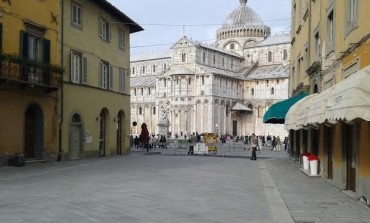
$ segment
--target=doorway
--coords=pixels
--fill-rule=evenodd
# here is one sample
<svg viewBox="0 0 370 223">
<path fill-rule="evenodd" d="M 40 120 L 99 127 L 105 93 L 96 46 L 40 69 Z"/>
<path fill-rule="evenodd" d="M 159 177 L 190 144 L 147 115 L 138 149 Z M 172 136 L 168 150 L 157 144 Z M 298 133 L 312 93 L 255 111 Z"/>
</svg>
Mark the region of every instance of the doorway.
<svg viewBox="0 0 370 223">
<path fill-rule="evenodd" d="M 74 114 L 72 117 L 71 123 L 70 126 L 70 158 L 72 160 L 76 160 L 80 158 L 80 156 L 82 145 L 82 125 L 81 116 L 78 114 Z"/>
<path fill-rule="evenodd" d="M 117 136 L 117 155 L 122 155 L 122 141 L 123 143 L 122 137 L 122 133 L 123 119 L 124 115 L 123 111 L 120 111 L 117 116 L 116 119 Z"/>
<path fill-rule="evenodd" d="M 233 136 L 237 136 L 237 123 L 238 125 L 237 121 L 233 121 Z"/>
<path fill-rule="evenodd" d="M 357 159 L 358 141 L 356 136 L 358 136 L 358 126 L 356 125 L 344 125 L 343 128 L 343 141 L 344 139 L 343 145 L 344 145 L 343 149 L 343 153 L 346 157 L 347 162 L 346 163 L 346 170 L 347 174 L 346 179 L 346 188 L 351 191 L 356 192 L 356 179 L 357 163 Z"/>
<path fill-rule="evenodd" d="M 325 126 L 324 132 L 325 134 L 325 138 L 324 136 L 325 142 L 325 147 L 327 151 L 327 178 L 329 179 L 333 179 L 333 128 L 335 127 L 331 127 Z"/>
<path fill-rule="evenodd" d="M 25 141 L 24 146 L 25 144 L 24 153 L 26 159 L 43 159 L 43 148 L 44 126 L 44 118 L 42 109 L 38 104 L 33 104 L 28 107 L 26 111 L 25 118 Z"/>
<path fill-rule="evenodd" d="M 104 109 L 100 112 L 99 119 L 100 126 L 99 133 L 99 156 L 105 156 L 106 154 L 106 137 L 107 133 L 106 131 L 107 119 L 108 111 L 105 109 Z"/>
</svg>

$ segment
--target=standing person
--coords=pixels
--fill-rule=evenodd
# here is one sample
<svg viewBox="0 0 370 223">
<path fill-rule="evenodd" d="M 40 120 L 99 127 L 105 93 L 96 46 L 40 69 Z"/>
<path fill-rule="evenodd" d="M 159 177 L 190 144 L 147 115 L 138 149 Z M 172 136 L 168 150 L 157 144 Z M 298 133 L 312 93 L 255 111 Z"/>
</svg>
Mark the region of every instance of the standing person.
<svg viewBox="0 0 370 223">
<path fill-rule="evenodd" d="M 276 147 L 277 151 L 281 151 L 281 141 L 279 136 L 277 136 L 276 139 Z"/>
<path fill-rule="evenodd" d="M 273 136 L 272 143 L 272 147 L 271 151 L 276 150 L 276 138 L 277 137 Z"/>
<path fill-rule="evenodd" d="M 256 154 L 258 140 L 255 134 L 253 133 L 252 132 L 251 139 L 251 145 L 252 153 L 251 160 L 255 160 L 257 159 Z"/>
<path fill-rule="evenodd" d="M 143 141 L 144 149 L 145 147 L 148 153 L 149 151 L 149 133 L 147 127 L 147 126 L 144 122 L 141 126 L 141 133 L 139 138 L 142 143 Z"/>
<path fill-rule="evenodd" d="M 288 147 L 288 143 L 289 141 L 288 137 L 285 137 L 284 140 L 284 150 L 286 151 Z"/>
<path fill-rule="evenodd" d="M 139 147 L 139 139 L 136 135 L 134 140 L 135 148 L 138 149 Z"/>
</svg>

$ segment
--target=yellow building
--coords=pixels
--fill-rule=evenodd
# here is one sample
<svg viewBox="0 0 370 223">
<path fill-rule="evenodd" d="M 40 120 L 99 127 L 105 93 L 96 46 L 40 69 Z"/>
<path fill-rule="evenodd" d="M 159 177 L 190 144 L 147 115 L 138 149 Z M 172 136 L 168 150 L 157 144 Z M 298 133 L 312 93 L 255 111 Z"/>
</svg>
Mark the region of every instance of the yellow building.
<svg viewBox="0 0 370 223">
<path fill-rule="evenodd" d="M 286 123 L 286 128 L 290 130 L 290 146 L 292 155 L 298 158 L 301 152 L 310 152 L 320 156 L 320 172 L 322 176 L 334 185 L 341 189 L 351 191 L 353 195 L 370 204 L 370 152 L 369 133 L 370 87 L 369 83 L 370 71 L 370 21 L 368 17 L 368 10 L 370 6 L 370 1 L 364 0 L 348 0 L 344 1 L 326 0 L 292 0 L 292 62 L 290 92 L 291 96 L 304 92 L 314 94 L 299 102 L 289 111 L 286 118 L 290 124 Z"/>
<path fill-rule="evenodd" d="M 63 83 L 60 108 L 62 112 L 62 119 L 60 124 L 62 137 L 60 151 L 65 160 L 129 153 L 130 115 L 129 74 L 130 34 L 143 30 L 140 26 L 115 7 L 105 0 L 63 0 L 61 10 L 64 18 L 61 22 L 62 65 L 66 68 Z"/>
<path fill-rule="evenodd" d="M 58 24 L 59 6 L 58 1 L 19 0 L 0 2 L 0 45 L 1 49 L 0 64 L 0 158 L 0 165 L 6 165 L 8 160 L 16 156 L 23 156 L 27 159 L 36 159 L 55 160 L 58 149 L 58 125 L 57 92 L 61 85 L 62 69 L 51 64 L 58 64 Z M 37 11 L 29 9 L 37 9 Z"/>
</svg>

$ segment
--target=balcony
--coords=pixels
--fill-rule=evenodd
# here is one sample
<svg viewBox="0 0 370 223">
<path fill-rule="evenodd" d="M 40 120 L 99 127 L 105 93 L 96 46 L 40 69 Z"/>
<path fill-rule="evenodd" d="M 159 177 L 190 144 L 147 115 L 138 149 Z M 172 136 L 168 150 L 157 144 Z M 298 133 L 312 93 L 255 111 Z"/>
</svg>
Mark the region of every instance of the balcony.
<svg viewBox="0 0 370 223">
<path fill-rule="evenodd" d="M 53 91 L 57 91 L 62 85 L 63 68 L 50 64 L 44 64 L 33 61 L 20 58 L 14 55 L 9 55 L 1 54 L 0 57 L 0 88 L 14 89 L 14 88 L 23 90 L 28 89 L 45 92 L 49 93 Z"/>
</svg>

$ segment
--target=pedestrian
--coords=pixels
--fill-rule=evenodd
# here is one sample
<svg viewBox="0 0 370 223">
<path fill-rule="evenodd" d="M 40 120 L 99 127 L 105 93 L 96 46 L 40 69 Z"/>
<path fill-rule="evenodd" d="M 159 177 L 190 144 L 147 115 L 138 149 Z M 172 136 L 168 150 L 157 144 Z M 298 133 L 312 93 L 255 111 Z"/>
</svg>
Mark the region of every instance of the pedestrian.
<svg viewBox="0 0 370 223">
<path fill-rule="evenodd" d="M 286 151 L 288 149 L 288 145 L 289 139 L 290 138 L 286 137 L 284 139 L 284 150 Z"/>
<path fill-rule="evenodd" d="M 281 141 L 279 136 L 277 136 L 276 139 L 276 147 L 277 151 L 281 151 Z"/>
<path fill-rule="evenodd" d="M 251 160 L 255 160 L 257 159 L 256 154 L 258 140 L 255 134 L 253 133 L 252 132 L 251 139 L 251 145 L 252 153 Z"/>
<path fill-rule="evenodd" d="M 277 137 L 273 136 L 272 143 L 272 147 L 271 151 L 276 150 L 276 138 Z"/>
<path fill-rule="evenodd" d="M 134 141 L 135 148 L 139 148 L 139 139 L 136 135 Z"/>
<path fill-rule="evenodd" d="M 147 126 L 144 122 L 141 126 L 141 133 L 139 138 L 140 140 L 143 144 L 147 151 L 148 154 L 149 150 L 149 133 L 147 127 Z"/>
</svg>

